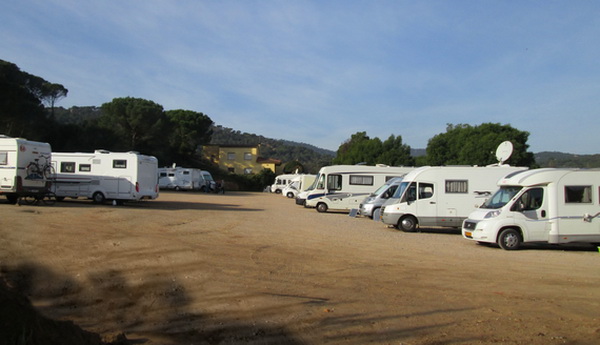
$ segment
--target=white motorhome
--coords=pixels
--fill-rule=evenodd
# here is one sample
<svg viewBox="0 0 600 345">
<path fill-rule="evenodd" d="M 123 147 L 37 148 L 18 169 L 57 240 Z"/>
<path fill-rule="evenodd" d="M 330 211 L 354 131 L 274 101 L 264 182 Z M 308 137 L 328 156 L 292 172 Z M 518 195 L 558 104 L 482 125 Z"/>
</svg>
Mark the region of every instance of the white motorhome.
<svg viewBox="0 0 600 345">
<path fill-rule="evenodd" d="M 159 193 L 158 182 L 158 162 L 155 157 L 140 154 L 136 152 L 112 152 L 104 150 L 97 150 L 92 153 L 52 153 L 52 163 L 56 172 L 54 179 L 54 187 L 57 198 L 72 197 L 70 198 L 85 197 L 91 199 L 96 203 L 102 203 L 106 200 L 114 200 L 118 203 L 125 201 L 135 201 L 143 199 L 156 199 Z"/>
<path fill-rule="evenodd" d="M 403 180 L 393 196 L 383 206 L 381 210 L 381 219 L 385 224 L 392 225 L 404 231 L 415 231 L 418 227 L 435 226 L 460 228 L 464 219 L 478 206 L 482 204 L 492 193 L 497 187 L 497 183 L 499 179 L 513 172 L 528 169 L 524 167 L 513 167 L 506 165 L 494 165 L 485 167 L 471 166 L 427 166 L 418 168 L 404 176 Z"/>
<path fill-rule="evenodd" d="M 203 191 L 210 192 L 212 191 L 217 192 L 217 185 L 210 172 L 202 169 L 201 174 L 202 180 L 204 184 L 205 188 L 206 189 L 200 189 Z"/>
<path fill-rule="evenodd" d="M 346 211 L 353 209 L 357 209 L 360 203 L 386 181 L 395 177 L 401 177 L 415 168 L 411 167 L 394 167 L 383 165 L 372 166 L 360 165 L 335 165 L 321 168 L 315 180 L 314 188 L 307 194 L 305 202 L 305 207 L 312 207 L 316 208 L 318 212 L 325 212 L 329 210 Z"/>
<path fill-rule="evenodd" d="M 316 175 L 306 174 L 301 174 L 291 179 L 287 186 L 282 190 L 282 195 L 288 198 L 296 198 L 297 194 L 311 186 L 314 181 L 315 181 Z"/>
<path fill-rule="evenodd" d="M 31 141 L 23 138 L 16 138 L 0 135 L 0 194 L 4 195 L 10 203 L 16 203 L 19 197 L 29 195 L 42 193 L 48 190 L 49 185 L 48 178 L 51 173 L 51 146 L 47 143 Z"/>
<path fill-rule="evenodd" d="M 164 167 L 158 169 L 158 176 L 159 174 L 158 182 L 159 188 L 163 189 L 184 190 L 196 190 L 207 191 L 207 187 L 200 169 L 192 168 L 187 168 L 174 166 L 172 167 Z"/>
<path fill-rule="evenodd" d="M 508 250 L 518 249 L 523 242 L 539 242 L 555 244 L 579 242 L 600 244 L 600 169 L 558 169 L 546 168 L 519 172 L 507 176 L 498 182 L 499 188 L 491 198 L 478 209 L 472 212 L 462 225 L 462 234 L 464 238 L 479 242 L 496 243 L 502 248 Z"/>
<path fill-rule="evenodd" d="M 380 209 L 387 200 L 393 196 L 398 187 L 402 181 L 402 177 L 397 177 L 387 181 L 387 182 L 382 185 L 375 191 L 370 195 L 363 200 L 359 206 L 359 214 L 363 216 L 379 220 Z"/>
<path fill-rule="evenodd" d="M 297 174 L 284 174 L 276 176 L 274 183 L 271 185 L 270 190 L 273 193 L 281 193 L 282 191 L 288 184 L 291 180 L 292 179 L 300 175 L 296 173 Z"/>
</svg>

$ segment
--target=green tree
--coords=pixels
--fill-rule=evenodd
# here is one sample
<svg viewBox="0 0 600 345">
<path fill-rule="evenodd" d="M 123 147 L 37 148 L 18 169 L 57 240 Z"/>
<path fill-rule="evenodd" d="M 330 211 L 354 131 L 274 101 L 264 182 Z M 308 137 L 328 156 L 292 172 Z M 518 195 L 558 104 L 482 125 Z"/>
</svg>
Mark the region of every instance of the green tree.
<svg viewBox="0 0 600 345">
<path fill-rule="evenodd" d="M 283 169 L 283 172 L 286 173 L 293 173 L 296 171 L 298 171 L 298 173 L 302 173 L 304 172 L 304 168 L 302 164 L 299 162 L 294 160 L 287 163 L 285 165 Z"/>
<path fill-rule="evenodd" d="M 392 135 L 384 142 L 377 138 L 372 139 L 367 136 L 365 132 L 358 132 L 350 137 L 350 139 L 342 144 L 337 151 L 337 156 L 333 159 L 333 164 L 352 164 L 365 163 L 369 165 L 380 164 L 384 164 L 393 166 L 410 165 L 414 165 L 414 160 L 410 154 L 410 146 L 403 144 L 401 137 Z"/>
<path fill-rule="evenodd" d="M 127 97 L 125 98 L 115 98 L 111 102 L 105 103 L 101 106 L 102 115 L 99 119 L 99 126 L 110 129 L 120 139 L 112 145 L 111 150 L 134 150 L 146 154 L 161 156 L 167 146 L 165 139 L 169 130 L 169 123 L 162 106 L 151 101 L 138 98 Z"/>
<path fill-rule="evenodd" d="M 526 150 L 530 147 L 527 143 L 529 132 L 520 131 L 508 125 L 503 125 L 496 123 L 484 123 L 478 126 L 472 126 L 465 124 L 453 125 L 448 123 L 446 133 L 438 134 L 429 140 L 427 148 L 426 163 L 432 165 L 485 165 L 497 163 L 495 154 L 497 146 L 504 141 L 510 141 L 514 148 L 512 155 L 506 163 L 516 166 L 535 166 L 534 154 Z"/>
<path fill-rule="evenodd" d="M 41 78 L 22 71 L 14 64 L 0 59 L 0 133 L 11 136 L 27 137 L 32 140 L 40 140 L 47 130 L 48 120 L 45 115 L 43 106 L 40 98 L 43 94 L 42 90 L 43 86 L 50 83 Z"/>
<path fill-rule="evenodd" d="M 199 145 L 210 143 L 211 138 L 213 121 L 206 115 L 202 113 L 188 110 L 180 110 L 171 110 L 166 112 L 166 116 L 170 123 L 169 140 L 169 144 L 173 155 L 172 160 L 189 160 L 193 156 L 194 156 Z"/>
</svg>

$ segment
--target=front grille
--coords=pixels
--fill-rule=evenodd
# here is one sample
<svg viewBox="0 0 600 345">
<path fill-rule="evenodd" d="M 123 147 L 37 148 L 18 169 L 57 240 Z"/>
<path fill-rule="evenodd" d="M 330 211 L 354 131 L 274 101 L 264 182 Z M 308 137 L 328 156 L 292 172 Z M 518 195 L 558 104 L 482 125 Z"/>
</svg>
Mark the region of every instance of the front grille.
<svg viewBox="0 0 600 345">
<path fill-rule="evenodd" d="M 476 228 L 477 222 L 467 221 L 465 221 L 463 227 L 465 229 L 470 230 L 474 230 Z"/>
</svg>

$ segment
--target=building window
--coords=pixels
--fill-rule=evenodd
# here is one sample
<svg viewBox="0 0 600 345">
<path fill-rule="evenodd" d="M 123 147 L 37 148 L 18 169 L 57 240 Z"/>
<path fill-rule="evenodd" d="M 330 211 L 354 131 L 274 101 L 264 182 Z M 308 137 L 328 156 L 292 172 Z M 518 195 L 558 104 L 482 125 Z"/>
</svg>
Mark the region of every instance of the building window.
<svg viewBox="0 0 600 345">
<path fill-rule="evenodd" d="M 244 160 L 251 161 L 252 159 L 252 153 L 248 152 L 245 152 L 244 155 Z"/>
<path fill-rule="evenodd" d="M 230 152 L 228 153 L 227 154 L 227 159 L 230 160 L 235 160 L 236 158 L 235 152 Z"/>
<path fill-rule="evenodd" d="M 127 167 L 127 161 L 125 160 L 113 160 L 113 168 L 124 169 L 128 168 Z"/>
<path fill-rule="evenodd" d="M 446 180 L 445 183 L 445 189 L 446 193 L 468 193 L 468 180 Z"/>
<path fill-rule="evenodd" d="M 91 172 L 91 164 L 80 164 L 79 167 L 79 171 L 82 172 Z"/>
<path fill-rule="evenodd" d="M 235 173 L 235 169 L 232 167 L 228 167 L 227 170 L 229 173 Z"/>
<path fill-rule="evenodd" d="M 75 173 L 75 169 L 76 163 L 74 162 L 61 162 L 61 166 L 60 171 L 63 173 Z"/>
<path fill-rule="evenodd" d="M 375 177 L 371 176 L 351 175 L 349 181 L 350 185 L 365 185 L 372 186 L 374 182 L 374 178 Z"/>
<path fill-rule="evenodd" d="M 565 203 L 591 203 L 592 193 L 592 186 L 565 186 Z"/>
<path fill-rule="evenodd" d="M 245 168 L 244 170 L 244 174 L 249 175 L 247 174 L 252 174 L 252 168 Z"/>
</svg>

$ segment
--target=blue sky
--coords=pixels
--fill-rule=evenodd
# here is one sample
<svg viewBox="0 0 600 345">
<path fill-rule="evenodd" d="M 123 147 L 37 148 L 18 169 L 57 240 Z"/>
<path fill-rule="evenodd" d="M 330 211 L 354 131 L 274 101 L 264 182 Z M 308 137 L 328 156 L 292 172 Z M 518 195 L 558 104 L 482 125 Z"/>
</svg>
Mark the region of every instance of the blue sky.
<svg viewBox="0 0 600 345">
<path fill-rule="evenodd" d="M 99 106 L 118 97 L 137 97 L 154 101 L 167 109 L 194 110 L 208 115 L 216 124 L 268 137 L 308 143 L 334 151 L 355 132 L 366 131 L 368 136 L 386 140 L 392 133 L 414 148 L 425 148 L 430 137 L 445 132 L 447 123 L 476 125 L 486 122 L 507 124 L 529 133 L 530 151 L 558 151 L 582 154 L 600 153 L 600 2 L 584 0 L 558 1 L 384 1 L 223 0 L 215 1 L 185 0 L 105 0 L 101 1 L 61 0 L 3 0 L 0 15 L 0 59 L 15 63 L 24 71 L 65 86 L 70 93 L 58 106 Z"/>
</svg>

